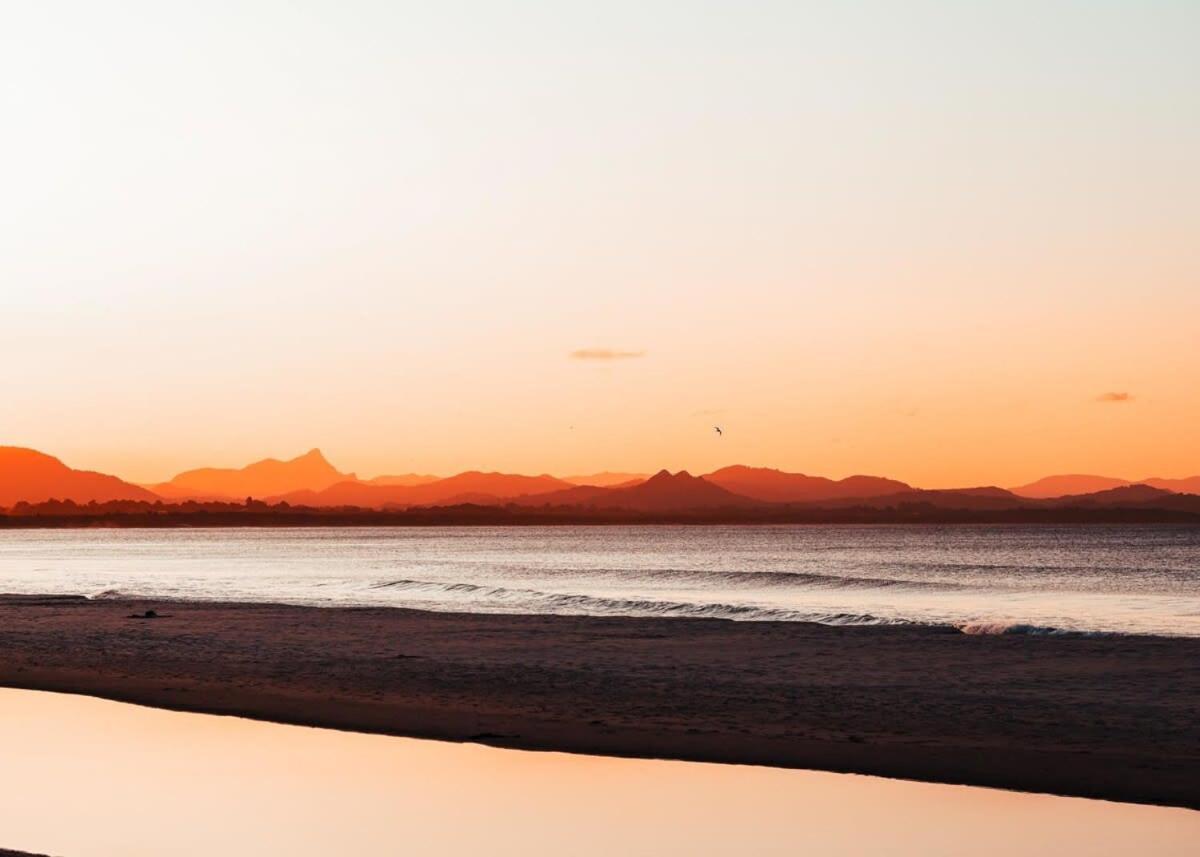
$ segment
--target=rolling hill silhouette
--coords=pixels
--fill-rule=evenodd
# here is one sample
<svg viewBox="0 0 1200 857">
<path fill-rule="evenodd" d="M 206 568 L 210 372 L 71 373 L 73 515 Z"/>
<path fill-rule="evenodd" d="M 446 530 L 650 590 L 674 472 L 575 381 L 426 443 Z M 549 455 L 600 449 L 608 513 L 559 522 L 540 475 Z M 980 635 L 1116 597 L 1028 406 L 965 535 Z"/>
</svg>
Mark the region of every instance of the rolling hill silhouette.
<svg viewBox="0 0 1200 857">
<path fill-rule="evenodd" d="M 1093 493 L 1131 484 L 1131 480 L 1118 478 L 1083 474 L 1064 474 L 1045 477 L 1028 484 L 1012 488 L 1013 493 L 1023 497 L 1034 499 L 1044 499 Z"/>
<path fill-rule="evenodd" d="M 775 469 L 734 465 L 707 474 L 702 478 L 735 494 L 770 502 L 806 502 L 835 499 L 876 497 L 896 494 L 913 489 L 907 484 L 896 480 L 867 476 L 853 476 L 838 480 L 780 471 Z"/>
<path fill-rule="evenodd" d="M 613 487 L 628 487 L 637 483 L 642 483 L 651 477 L 649 473 L 614 473 L 610 471 L 602 471 L 598 473 L 593 473 L 571 477 L 563 477 L 563 481 L 572 485 L 590 485 L 604 489 L 613 489 Z"/>
<path fill-rule="evenodd" d="M 1141 483 L 1160 489 L 1177 493 L 1200 495 L 1200 476 L 1180 478 L 1161 478 L 1155 477 L 1141 480 Z"/>
<path fill-rule="evenodd" d="M 77 503 L 102 502 L 117 500 L 157 500 L 156 495 L 142 487 L 125 482 L 114 476 L 69 468 L 58 459 L 32 449 L 0 446 L 0 506 L 9 507 L 19 502 L 38 503 L 53 499 L 73 501 Z"/>
<path fill-rule="evenodd" d="M 605 471 L 588 475 L 576 475 L 563 477 L 564 481 L 579 486 L 610 487 L 627 487 L 633 484 L 644 481 L 649 478 L 649 474 L 637 473 L 626 473 Z"/>
<path fill-rule="evenodd" d="M 1127 484 L 1095 492 L 1053 498 L 1053 503 L 1059 505 L 1101 505 L 1112 506 L 1136 505 L 1156 502 L 1177 496 L 1177 493 L 1144 484 Z"/>
<path fill-rule="evenodd" d="M 763 505 L 760 501 L 735 494 L 700 477 L 693 476 L 684 470 L 674 474 L 663 470 L 643 482 L 626 487 L 579 486 L 551 493 L 519 498 L 515 501 L 522 505 L 554 505 L 625 509 L 637 511 L 650 511 L 748 508 Z"/>
<path fill-rule="evenodd" d="M 314 449 L 294 459 L 284 461 L 268 458 L 240 468 L 202 468 L 180 473 L 167 482 L 145 487 L 166 499 L 239 499 L 249 497 L 259 498 L 279 495 L 301 490 L 319 491 L 337 483 L 355 479 L 355 475 L 342 473 L 332 466 L 318 449 Z"/>
<path fill-rule="evenodd" d="M 472 502 L 496 502 L 528 494 L 542 494 L 572 487 L 569 483 L 548 475 L 533 476 L 469 471 L 432 482 L 416 485 L 379 485 L 353 481 L 343 481 L 319 491 L 298 491 L 270 498 L 272 502 L 285 501 L 293 505 L 309 505 L 319 507 L 342 506 L 359 506 L 371 508 L 420 506 Z"/>
<path fill-rule="evenodd" d="M 844 491 L 845 496 L 776 500 L 750 497 L 713 483 L 706 477 L 693 477 L 685 471 L 673 475 L 664 470 L 644 483 L 624 488 L 581 486 L 551 493 L 517 498 L 514 503 L 525 506 L 566 506 L 602 509 L 622 509 L 634 511 L 690 511 L 706 509 L 801 508 L 845 509 L 855 507 L 883 509 L 905 506 L 921 506 L 933 509 L 982 511 L 1026 508 L 1037 504 L 1006 489 L 993 486 L 934 490 L 914 489 L 896 481 L 871 477 L 860 477 L 842 481 L 822 480 L 838 487 L 833 492 Z M 890 485 L 902 485 L 903 489 L 867 496 L 855 493 L 860 490 L 883 490 Z M 796 491 L 780 490 L 774 496 L 797 497 Z M 818 485 L 817 490 L 828 491 L 828 486 Z"/>
<path fill-rule="evenodd" d="M 409 473 L 411 474 L 384 475 L 361 481 L 366 484 L 380 486 L 399 486 L 410 487 L 435 482 L 443 478 L 435 475 Z"/>
<path fill-rule="evenodd" d="M 863 498 L 852 498 L 817 501 L 809 505 L 833 508 L 839 506 L 860 506 L 872 508 L 883 508 L 904 505 L 921 505 L 939 509 L 953 509 L 979 511 L 1023 508 L 1035 505 L 1036 501 L 1020 497 L 1009 490 L 993 486 L 983 486 L 963 489 L 912 489 L 894 494 Z"/>
<path fill-rule="evenodd" d="M 1131 485 L 1145 485 L 1165 491 L 1186 494 L 1200 494 L 1200 476 L 1177 478 L 1167 478 L 1155 477 L 1137 480 L 1082 474 L 1068 474 L 1045 477 L 1029 484 L 1013 488 L 1012 491 L 1020 496 L 1037 499 L 1049 499 L 1092 494 Z"/>
</svg>

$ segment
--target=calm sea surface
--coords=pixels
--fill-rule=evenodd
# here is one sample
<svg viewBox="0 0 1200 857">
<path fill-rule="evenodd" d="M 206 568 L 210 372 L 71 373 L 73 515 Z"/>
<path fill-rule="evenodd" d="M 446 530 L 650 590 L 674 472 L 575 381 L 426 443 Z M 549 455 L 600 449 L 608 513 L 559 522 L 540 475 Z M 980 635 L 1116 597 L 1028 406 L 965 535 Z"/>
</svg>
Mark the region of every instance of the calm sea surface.
<svg viewBox="0 0 1200 857">
<path fill-rule="evenodd" d="M 836 624 L 949 623 L 975 633 L 1116 632 L 1200 636 L 1200 528 L 1161 526 L 979 526 L 743 526 L 735 527 L 634 527 L 114 530 L 0 531 L 0 592 L 272 601 L 316 605 L 387 605 L 452 611 L 731 618 L 739 620 L 813 621 Z"/>
</svg>

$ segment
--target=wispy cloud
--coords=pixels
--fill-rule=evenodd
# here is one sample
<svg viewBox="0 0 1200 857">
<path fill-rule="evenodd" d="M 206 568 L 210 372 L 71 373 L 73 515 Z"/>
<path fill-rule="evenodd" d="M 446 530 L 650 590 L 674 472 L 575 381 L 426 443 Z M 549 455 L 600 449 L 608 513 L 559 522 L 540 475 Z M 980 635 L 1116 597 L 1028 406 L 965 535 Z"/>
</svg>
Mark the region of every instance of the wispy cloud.
<svg viewBox="0 0 1200 857">
<path fill-rule="evenodd" d="M 1096 397 L 1096 401 L 1104 403 L 1127 403 L 1133 401 L 1133 395 L 1127 392 L 1106 392 Z"/>
<path fill-rule="evenodd" d="M 575 360 L 587 360 L 606 361 L 639 358 L 645 356 L 645 350 L 621 350 L 605 348 L 587 348 L 570 352 L 569 357 Z"/>
</svg>

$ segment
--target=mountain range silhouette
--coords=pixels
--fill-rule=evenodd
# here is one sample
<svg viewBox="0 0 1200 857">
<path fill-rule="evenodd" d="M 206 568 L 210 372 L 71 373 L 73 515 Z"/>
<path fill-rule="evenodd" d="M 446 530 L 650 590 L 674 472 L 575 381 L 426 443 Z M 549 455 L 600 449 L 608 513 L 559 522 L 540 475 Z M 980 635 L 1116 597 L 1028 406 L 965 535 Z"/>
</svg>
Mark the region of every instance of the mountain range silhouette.
<svg viewBox="0 0 1200 857">
<path fill-rule="evenodd" d="M 1200 477 L 1131 481 L 1109 477 L 1073 474 L 1052 476 L 1010 490 L 994 486 L 930 490 L 882 477 L 857 475 L 838 480 L 768 468 L 731 465 L 701 476 L 663 470 L 649 477 L 634 473 L 603 473 L 565 478 L 471 471 L 448 477 L 412 474 L 363 479 L 335 468 L 317 448 L 290 460 L 265 459 L 240 468 L 201 468 L 183 472 L 165 482 L 141 486 L 110 475 L 73 469 L 50 455 L 21 447 L 0 447 L 0 507 L 10 508 L 19 503 L 36 504 L 54 500 L 82 504 L 121 501 L 156 502 L 244 502 L 248 497 L 266 503 L 318 509 L 349 508 L 392 510 L 458 506 L 568 507 L 656 512 L 679 510 L 747 509 L 781 505 L 831 508 L 870 507 L 922 504 L 928 507 L 985 510 L 1020 508 L 1029 504 L 1072 505 L 1095 508 L 1124 504 L 1179 505 L 1169 498 L 1200 493 Z"/>
</svg>

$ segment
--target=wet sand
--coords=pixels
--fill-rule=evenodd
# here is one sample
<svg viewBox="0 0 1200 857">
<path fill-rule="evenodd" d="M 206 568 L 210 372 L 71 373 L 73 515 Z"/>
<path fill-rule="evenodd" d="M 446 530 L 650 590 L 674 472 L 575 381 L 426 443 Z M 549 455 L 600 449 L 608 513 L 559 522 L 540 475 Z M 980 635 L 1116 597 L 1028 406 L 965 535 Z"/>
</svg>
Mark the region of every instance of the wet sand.
<svg viewBox="0 0 1200 857">
<path fill-rule="evenodd" d="M 332 609 L 263 605 L 0 597 L 0 685 L 86 694 L 167 708 L 236 715 L 282 722 L 531 749 L 810 768 L 1200 808 L 1200 640 L 1138 637 L 967 636 L 946 628 L 831 627 L 796 623 L 739 623 L 720 620 L 468 615 L 393 609 Z M 151 609 L 159 618 L 138 618 Z"/>
</svg>

